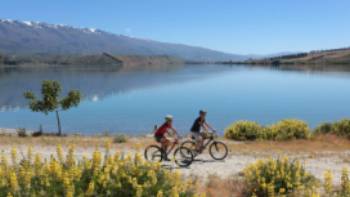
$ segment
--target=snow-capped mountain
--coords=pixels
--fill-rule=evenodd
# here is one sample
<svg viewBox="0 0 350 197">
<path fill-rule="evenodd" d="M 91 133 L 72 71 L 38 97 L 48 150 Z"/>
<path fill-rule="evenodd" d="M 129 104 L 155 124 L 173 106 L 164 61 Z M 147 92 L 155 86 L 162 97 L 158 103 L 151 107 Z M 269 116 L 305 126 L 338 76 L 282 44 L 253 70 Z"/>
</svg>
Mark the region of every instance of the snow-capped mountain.
<svg viewBox="0 0 350 197">
<path fill-rule="evenodd" d="M 198 47 L 189 46 L 180 44 L 174 44 L 134 38 L 126 36 L 109 33 L 101 30 L 90 28 L 80 28 L 64 25 L 58 25 L 29 21 L 21 21 L 4 19 L 0 20 L 0 53 L 9 54 L 18 54 L 22 55 L 39 54 L 96 54 L 106 52 L 116 55 L 167 55 L 177 57 L 186 60 L 200 61 L 243 60 L 247 58 L 246 56 L 235 55 Z"/>
</svg>

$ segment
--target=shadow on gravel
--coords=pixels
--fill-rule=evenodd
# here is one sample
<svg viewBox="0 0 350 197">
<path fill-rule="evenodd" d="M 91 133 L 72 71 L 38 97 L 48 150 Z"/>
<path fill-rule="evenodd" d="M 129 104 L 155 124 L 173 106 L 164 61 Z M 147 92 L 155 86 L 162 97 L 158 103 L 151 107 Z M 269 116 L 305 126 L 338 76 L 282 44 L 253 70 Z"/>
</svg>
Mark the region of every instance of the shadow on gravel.
<svg viewBox="0 0 350 197">
<path fill-rule="evenodd" d="M 207 159 L 194 159 L 193 162 L 209 163 L 219 162 L 223 163 L 225 161 L 223 160 L 219 161 L 221 160 Z"/>
<path fill-rule="evenodd" d="M 168 163 L 163 163 L 161 166 L 166 169 L 170 170 L 181 169 L 190 169 L 191 165 L 187 167 L 180 167 L 175 164 L 173 164 L 170 162 Z M 207 159 L 194 159 L 192 164 L 195 163 L 221 163 L 225 162 L 225 160 L 221 160 Z"/>
<path fill-rule="evenodd" d="M 176 165 L 168 164 L 162 164 L 161 166 L 166 169 L 170 170 L 183 169 L 190 169 L 190 166 L 186 167 L 180 167 Z"/>
</svg>

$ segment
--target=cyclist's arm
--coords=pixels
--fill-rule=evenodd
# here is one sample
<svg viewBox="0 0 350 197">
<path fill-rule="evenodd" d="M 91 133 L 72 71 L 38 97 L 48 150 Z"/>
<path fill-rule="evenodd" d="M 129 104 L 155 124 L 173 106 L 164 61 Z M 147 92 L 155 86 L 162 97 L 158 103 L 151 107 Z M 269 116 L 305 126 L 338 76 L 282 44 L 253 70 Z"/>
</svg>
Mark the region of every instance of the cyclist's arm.
<svg viewBox="0 0 350 197">
<path fill-rule="evenodd" d="M 212 131 L 216 131 L 215 130 L 209 123 L 205 122 L 204 123 L 205 127 L 206 127 Z"/>
<path fill-rule="evenodd" d="M 177 130 L 173 127 L 171 127 L 171 129 L 174 133 L 174 134 L 176 137 L 177 139 L 179 136 Z"/>
</svg>

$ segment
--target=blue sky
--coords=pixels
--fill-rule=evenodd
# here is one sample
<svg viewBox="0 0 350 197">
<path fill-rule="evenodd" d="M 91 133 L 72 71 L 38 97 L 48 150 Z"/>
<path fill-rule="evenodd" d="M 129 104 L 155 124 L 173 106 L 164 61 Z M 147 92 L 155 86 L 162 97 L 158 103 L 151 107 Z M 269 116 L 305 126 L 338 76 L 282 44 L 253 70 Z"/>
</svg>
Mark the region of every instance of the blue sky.
<svg viewBox="0 0 350 197">
<path fill-rule="evenodd" d="M 39 0 L 26 1 L 20 0 L 2 0 L 0 10 L 0 18 L 41 21 L 50 23 L 71 25 L 81 27 L 93 27 L 120 34 L 125 34 L 131 36 L 175 43 L 181 43 L 206 47 L 232 53 L 247 54 L 268 54 L 289 51 L 306 51 L 316 49 L 323 49 L 350 46 L 350 0 L 344 0 L 205 0 L 127 0 L 123 1 L 115 0 L 61 0 L 57 1 Z"/>
</svg>

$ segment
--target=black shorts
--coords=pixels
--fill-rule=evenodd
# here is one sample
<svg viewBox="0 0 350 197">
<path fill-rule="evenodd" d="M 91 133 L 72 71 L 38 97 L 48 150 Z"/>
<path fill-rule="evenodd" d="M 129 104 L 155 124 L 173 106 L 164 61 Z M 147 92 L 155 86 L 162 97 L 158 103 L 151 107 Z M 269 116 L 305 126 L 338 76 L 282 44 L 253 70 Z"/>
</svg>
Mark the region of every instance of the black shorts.
<svg viewBox="0 0 350 197">
<path fill-rule="evenodd" d="M 162 138 L 164 137 L 162 136 L 154 136 L 155 140 L 160 143 Z"/>
</svg>

